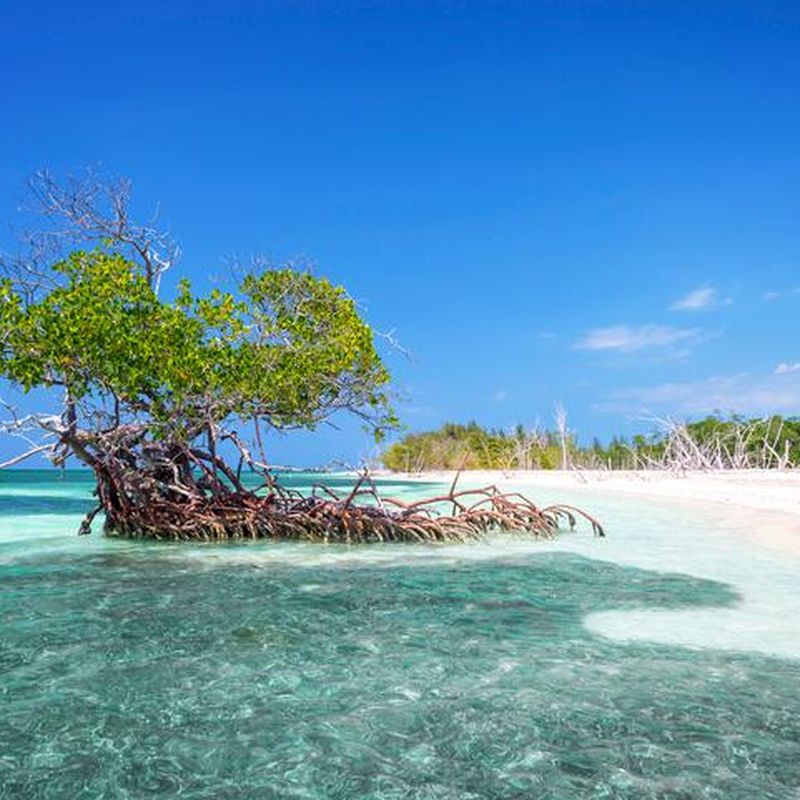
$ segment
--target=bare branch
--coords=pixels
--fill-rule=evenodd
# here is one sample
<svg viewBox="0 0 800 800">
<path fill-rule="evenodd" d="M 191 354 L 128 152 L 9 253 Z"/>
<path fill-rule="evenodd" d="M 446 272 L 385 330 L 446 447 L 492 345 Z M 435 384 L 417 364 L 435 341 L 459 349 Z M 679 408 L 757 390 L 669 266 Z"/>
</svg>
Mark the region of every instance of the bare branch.
<svg viewBox="0 0 800 800">
<path fill-rule="evenodd" d="M 49 444 L 37 446 L 26 452 L 10 459 L 4 462 L 0 463 L 0 469 L 4 469 L 15 465 L 35 455 L 48 451 L 53 452 L 55 448 L 55 444 Z"/>
<path fill-rule="evenodd" d="M 136 223 L 130 215 L 131 183 L 128 179 L 104 176 L 89 168 L 79 175 L 68 175 L 64 181 L 57 180 L 47 169 L 36 172 L 29 182 L 30 202 L 22 208 L 36 217 L 37 222 L 19 235 L 24 248 L 22 255 L 2 257 L 0 267 L 31 295 L 54 286 L 53 276 L 47 269 L 51 263 L 77 247 L 98 246 L 119 247 L 139 263 L 149 284 L 157 291 L 163 274 L 173 265 L 179 254 L 179 249 L 171 234 L 159 228 L 157 212 L 147 226 Z"/>
</svg>

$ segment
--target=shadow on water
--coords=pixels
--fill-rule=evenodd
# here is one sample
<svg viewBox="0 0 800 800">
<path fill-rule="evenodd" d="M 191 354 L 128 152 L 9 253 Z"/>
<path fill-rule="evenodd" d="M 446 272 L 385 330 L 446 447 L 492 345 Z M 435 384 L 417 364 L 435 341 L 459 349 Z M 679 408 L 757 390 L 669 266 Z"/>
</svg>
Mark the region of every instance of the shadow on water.
<svg viewBox="0 0 800 800">
<path fill-rule="evenodd" d="M 318 797 L 323 798 L 787 798 L 800 781 L 800 664 L 764 657 L 655 645 L 614 643 L 591 634 L 581 622 L 588 612 L 614 608 L 730 606 L 738 597 L 724 584 L 681 575 L 660 574 L 552 551 L 516 559 L 441 564 L 329 566 L 215 564 L 121 552 L 26 559 L 23 564 L 1 568 L 3 635 L 1 643 L 0 796 L 25 798 L 74 796 L 240 798 Z"/>
</svg>

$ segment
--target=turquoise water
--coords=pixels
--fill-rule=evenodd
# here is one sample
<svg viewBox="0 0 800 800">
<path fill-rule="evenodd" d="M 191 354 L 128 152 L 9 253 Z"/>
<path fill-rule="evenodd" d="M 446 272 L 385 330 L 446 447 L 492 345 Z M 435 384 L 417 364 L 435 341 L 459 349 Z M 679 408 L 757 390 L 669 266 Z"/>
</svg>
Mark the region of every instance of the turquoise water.
<svg viewBox="0 0 800 800">
<path fill-rule="evenodd" d="M 296 544 L 200 545 L 143 544 L 74 535 L 92 486 L 81 474 L 59 480 L 42 472 L 0 474 L 0 798 L 748 798 L 800 798 L 800 562 L 767 546 L 712 510 L 680 509 L 580 492 L 559 496 L 600 512 L 609 529 L 608 541 L 577 531 L 549 544 L 508 537 L 460 547 L 401 546 L 331 547 Z M 437 487 L 394 482 L 386 491 L 411 496 Z M 553 493 L 534 491 L 545 502 Z"/>
</svg>

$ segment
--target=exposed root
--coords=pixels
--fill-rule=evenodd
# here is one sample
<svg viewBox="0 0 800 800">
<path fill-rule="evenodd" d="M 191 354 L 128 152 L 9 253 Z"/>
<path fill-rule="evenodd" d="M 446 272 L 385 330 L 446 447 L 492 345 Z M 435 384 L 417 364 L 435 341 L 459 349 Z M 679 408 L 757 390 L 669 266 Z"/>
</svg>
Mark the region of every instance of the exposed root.
<svg viewBox="0 0 800 800">
<path fill-rule="evenodd" d="M 267 538 L 337 543 L 398 542 L 473 542 L 492 531 L 520 532 L 539 538 L 553 538 L 562 521 L 574 528 L 579 517 L 589 522 L 595 535 L 604 536 L 603 528 L 597 520 L 579 509 L 564 504 L 540 508 L 520 494 L 503 492 L 495 486 L 457 491 L 455 480 L 447 494 L 412 502 L 381 496 L 368 474 L 364 473 L 346 496 L 341 496 L 329 487 L 316 485 L 308 496 L 282 489 L 275 483 L 267 496 L 240 490 L 219 496 L 175 499 L 156 498 L 147 503 L 125 504 L 126 508 L 106 509 L 106 532 L 112 535 L 147 539 L 208 541 Z"/>
</svg>

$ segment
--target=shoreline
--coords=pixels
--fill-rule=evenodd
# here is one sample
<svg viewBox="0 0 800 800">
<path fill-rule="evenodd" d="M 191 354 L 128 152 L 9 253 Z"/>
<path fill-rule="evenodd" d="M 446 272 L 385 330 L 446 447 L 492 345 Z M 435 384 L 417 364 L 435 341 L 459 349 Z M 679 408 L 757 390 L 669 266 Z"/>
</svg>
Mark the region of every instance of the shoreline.
<svg viewBox="0 0 800 800">
<path fill-rule="evenodd" d="M 715 472 L 687 472 L 679 474 L 659 471 L 549 470 L 516 470 L 507 472 L 496 470 L 463 471 L 459 480 L 462 485 L 487 484 L 495 483 L 503 486 L 575 491 L 589 495 L 626 496 L 704 508 L 728 517 L 735 516 L 742 528 L 750 531 L 748 538 L 760 544 L 800 557 L 800 471 L 758 470 L 730 470 Z M 457 471 L 431 471 L 414 474 L 380 471 L 373 474 L 377 477 L 401 477 L 405 480 L 451 483 Z"/>
<path fill-rule="evenodd" d="M 654 471 L 554 470 L 471 470 L 462 472 L 459 481 L 466 483 L 497 483 L 559 489 L 579 489 L 675 499 L 693 500 L 738 506 L 756 511 L 779 512 L 794 516 L 800 521 L 800 471 L 756 470 L 730 470 L 715 472 L 686 472 L 680 474 Z M 456 474 L 455 470 L 422 472 L 411 474 L 382 470 L 371 473 L 376 477 L 399 477 L 411 481 L 427 481 L 452 482 Z"/>
</svg>

